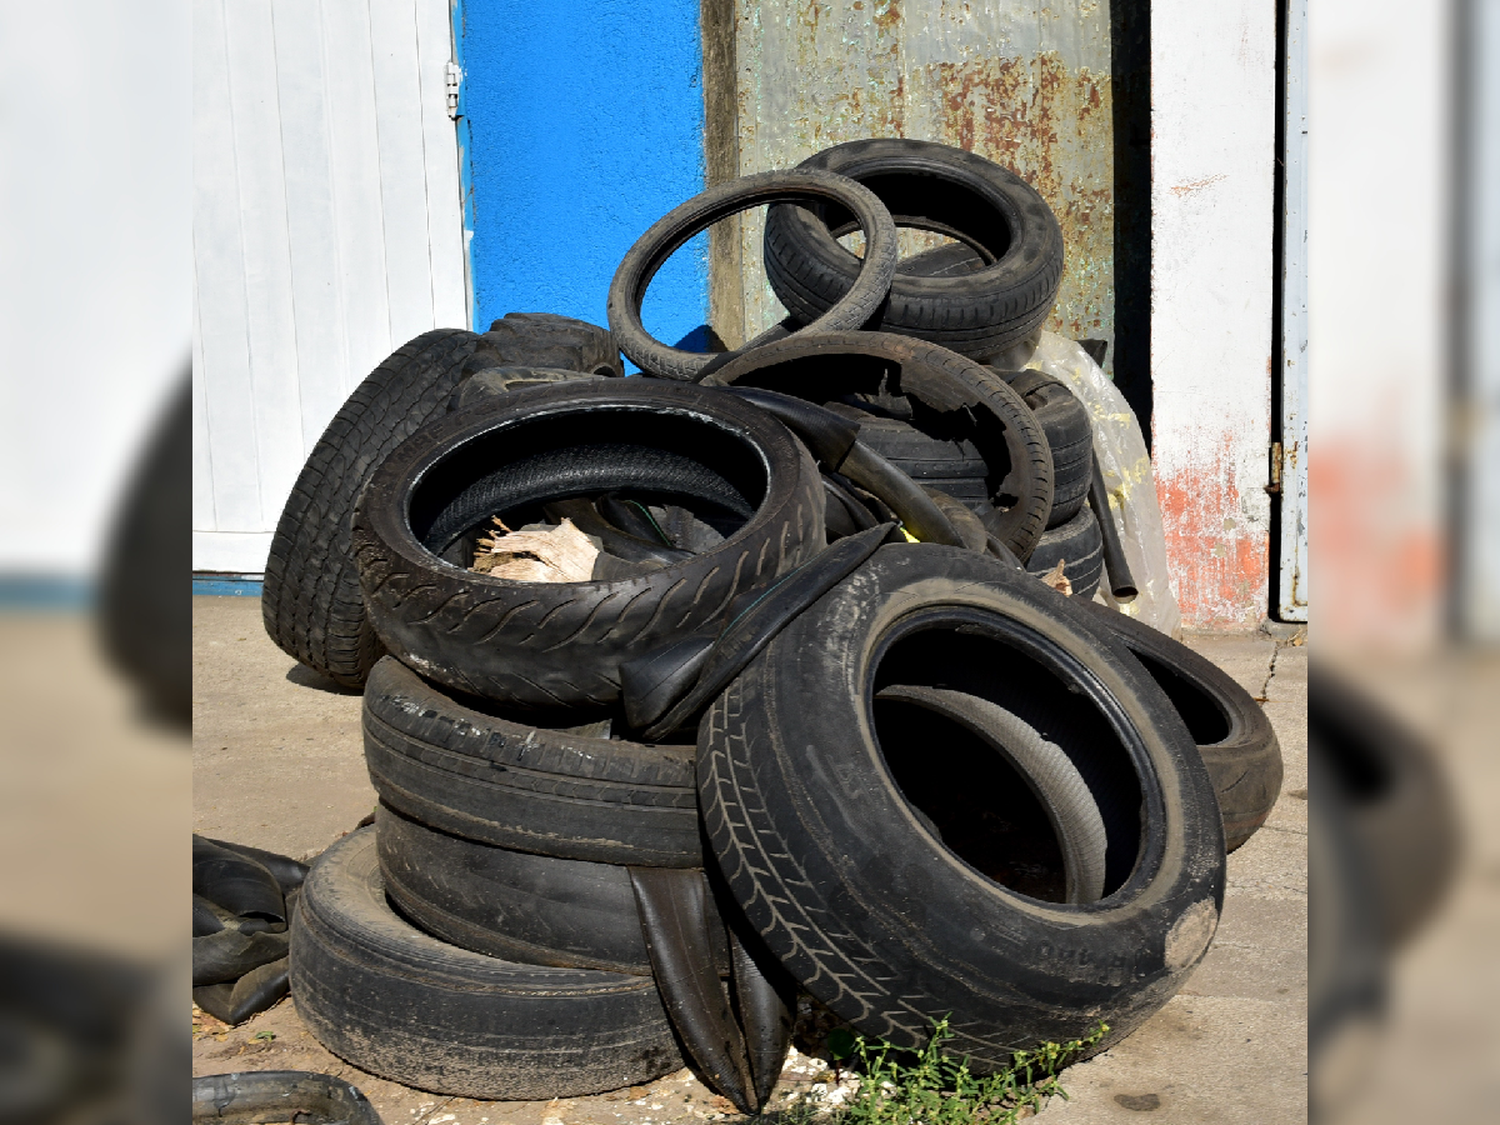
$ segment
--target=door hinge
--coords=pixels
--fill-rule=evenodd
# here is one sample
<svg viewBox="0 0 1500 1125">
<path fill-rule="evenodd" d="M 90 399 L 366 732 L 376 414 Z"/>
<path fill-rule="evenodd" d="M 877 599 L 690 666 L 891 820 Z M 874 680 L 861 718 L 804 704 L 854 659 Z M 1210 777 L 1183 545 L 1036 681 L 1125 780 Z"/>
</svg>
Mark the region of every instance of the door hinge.
<svg viewBox="0 0 1500 1125">
<path fill-rule="evenodd" d="M 445 73 L 446 99 L 448 116 L 452 119 L 457 119 L 459 115 L 459 92 L 462 73 L 461 69 L 455 61 L 450 61 L 446 64 Z"/>
<path fill-rule="evenodd" d="M 1271 494 L 1279 494 L 1282 490 L 1283 465 L 1284 455 L 1282 442 L 1273 442 L 1270 447 L 1270 465 L 1269 482 L 1265 490 Z"/>
</svg>

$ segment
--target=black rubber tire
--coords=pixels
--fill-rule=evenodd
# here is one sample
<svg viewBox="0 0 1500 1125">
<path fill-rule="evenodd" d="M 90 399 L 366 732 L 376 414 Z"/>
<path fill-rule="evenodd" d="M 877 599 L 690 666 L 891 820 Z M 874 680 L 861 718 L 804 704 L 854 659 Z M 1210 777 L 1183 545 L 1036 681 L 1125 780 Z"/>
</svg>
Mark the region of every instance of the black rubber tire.
<svg viewBox="0 0 1500 1125">
<path fill-rule="evenodd" d="M 1032 410 L 1047 439 L 1053 462 L 1054 480 L 1053 505 L 1046 527 L 1055 529 L 1073 518 L 1086 502 L 1092 471 L 1092 432 L 1086 407 L 1060 381 L 1039 371 L 1028 369 L 1012 374 L 1001 373 Z"/>
<path fill-rule="evenodd" d="M 464 364 L 479 345 L 479 335 L 462 329 L 439 329 L 415 337 L 378 365 L 345 402 L 314 446 L 282 511 L 267 559 L 262 596 L 263 621 L 268 635 L 288 655 L 345 686 L 358 688 L 383 650 L 366 616 L 351 544 L 350 521 L 358 496 L 385 457 L 426 422 L 445 413 L 449 397 L 462 378 Z"/>
<path fill-rule="evenodd" d="M 987 468 L 983 455 L 971 439 L 930 436 L 902 418 L 879 415 L 845 403 L 828 403 L 827 407 L 860 424 L 859 439 L 918 483 L 946 488 L 950 481 L 974 481 L 982 491 Z M 987 498 L 981 490 L 980 499 Z"/>
<path fill-rule="evenodd" d="M 1097 591 L 1102 575 L 1102 532 L 1091 508 L 1084 504 L 1067 523 L 1046 531 L 1025 563 L 1026 572 L 1039 576 L 1050 573 L 1061 559 L 1065 563 L 1064 573 L 1072 585 L 1072 596 L 1087 601 Z"/>
<path fill-rule="evenodd" d="M 581 320 L 549 313 L 513 313 L 492 322 L 473 363 L 485 366 L 519 366 L 561 369 L 607 377 L 623 377 L 624 371 L 620 353 L 609 330 Z"/>
<path fill-rule="evenodd" d="M 1343 1109 L 1358 1098 L 1379 1056 L 1385 1023 L 1391 950 L 1383 932 L 1377 876 L 1370 855 L 1360 842 L 1338 764 L 1331 757 L 1309 707 L 1308 782 L 1318 804 L 1308 819 L 1307 863 L 1309 883 L 1319 889 L 1309 896 L 1307 931 L 1307 1022 L 1309 1122 L 1316 1123 L 1348 1119 Z"/>
<path fill-rule="evenodd" d="M 1270 814 L 1282 789 L 1283 763 L 1278 741 L 1265 711 L 1248 692 L 1217 666 L 1186 646 L 1132 618 L 1091 601 L 1083 605 L 1136 658 L 1169 697 L 1192 734 L 1214 785 L 1229 852 L 1247 841 Z"/>
<path fill-rule="evenodd" d="M 365 753 L 371 780 L 382 801 L 409 818 L 451 834 L 521 851 L 603 863 L 680 867 L 702 866 L 702 848 L 698 828 L 691 747 L 646 745 L 526 726 L 487 714 L 452 698 L 391 657 L 372 670 L 362 703 Z"/>
<path fill-rule="evenodd" d="M 486 367 L 475 370 L 453 393 L 450 399 L 450 411 L 461 411 L 489 402 L 501 395 L 542 386 L 591 380 L 608 377 L 563 369 L 519 366 Z"/>
<path fill-rule="evenodd" d="M 658 377 L 693 382 L 708 364 L 721 360 L 721 354 L 684 352 L 651 338 L 641 323 L 641 309 L 646 290 L 659 267 L 682 245 L 716 221 L 758 205 L 815 200 L 832 203 L 856 217 L 868 245 L 842 292 L 815 315 L 804 319 L 814 332 L 854 330 L 865 325 L 887 294 L 899 256 L 896 227 L 885 208 L 871 191 L 844 177 L 815 169 L 755 173 L 710 188 L 675 208 L 649 228 L 625 254 L 611 282 L 607 300 L 607 314 L 611 330 L 622 351 L 645 371 Z"/>
<path fill-rule="evenodd" d="M 324 1074 L 284 1070 L 217 1074 L 192 1078 L 192 1121 L 198 1125 L 257 1125 L 261 1122 L 302 1118 L 309 1121 L 353 1125 L 384 1125 L 365 1095 L 348 1081 Z"/>
<path fill-rule="evenodd" d="M 986 356 L 1029 334 L 1047 320 L 1063 274 L 1064 244 L 1059 224 L 1045 200 L 1017 174 L 972 153 L 937 143 L 903 139 L 874 139 L 849 142 L 819 152 L 797 167 L 835 172 L 865 184 L 888 206 L 897 225 L 935 231 L 974 245 L 992 263 L 977 271 L 930 277 L 899 270 L 891 283 L 889 299 L 869 328 L 919 337 L 969 356 Z M 847 213 L 825 203 L 815 208 L 782 204 L 768 212 L 764 241 L 765 270 L 775 295 L 795 318 L 805 323 L 819 316 L 847 292 L 861 261 L 834 238 L 848 225 Z"/>
<path fill-rule="evenodd" d="M 988 533 L 982 522 L 967 505 L 938 488 L 929 486 L 924 489 L 961 537 L 964 548 L 982 553 L 988 549 Z"/>
<path fill-rule="evenodd" d="M 380 865 L 386 892 L 398 910 L 421 929 L 461 948 L 532 964 L 604 970 L 650 976 L 652 969 L 627 866 L 535 855 L 468 840 L 421 825 L 382 804 L 375 815 Z M 723 925 L 709 928 L 721 943 L 714 962 L 727 968 L 729 953 Z"/>
<path fill-rule="evenodd" d="M 1171 703 L 1127 651 L 1109 641 L 1070 600 L 982 555 L 926 544 L 883 546 L 859 571 L 786 628 L 713 705 L 699 728 L 700 803 L 712 852 L 736 899 L 779 960 L 814 997 L 865 1033 L 907 1048 L 926 1043 L 933 1019 L 950 1016 L 951 1050 L 983 1069 L 1006 1065 L 1015 1049 L 1078 1037 L 1100 1018 L 1112 1028 L 1101 1047 L 1128 1033 L 1168 1000 L 1209 946 L 1223 902 L 1225 874 L 1222 833 L 1207 772 Z M 1023 896 L 994 882 L 927 831 L 912 806 L 937 820 L 946 835 L 968 805 L 1009 809 L 1025 786 L 1003 789 L 950 773 L 942 744 L 880 742 L 872 700 L 887 683 L 925 683 L 985 697 L 1011 710 L 1065 750 L 1088 782 L 1108 831 L 1105 898 L 1077 907 Z M 926 798 L 902 790 L 921 784 Z"/>
<path fill-rule="evenodd" d="M 525 708 L 605 708 L 618 701 L 620 661 L 693 636 L 716 633 L 735 598 L 773 581 L 819 552 L 825 544 L 822 482 L 810 455 L 775 418 L 732 396 L 699 387 L 642 379 L 588 381 L 519 392 L 428 426 L 387 459 L 364 492 L 354 520 L 355 545 L 369 618 L 388 650 L 429 678 L 466 693 Z M 631 487 L 717 502 L 744 520 L 718 547 L 673 564 L 622 580 L 561 583 L 520 582 L 467 570 L 438 556 L 469 527 L 525 505 Z"/>
<path fill-rule="evenodd" d="M 1351 839 L 1369 873 L 1369 891 L 1381 941 L 1388 953 L 1406 944 L 1434 914 L 1454 881 L 1461 855 L 1459 817 L 1450 782 L 1435 751 L 1377 701 L 1326 666 L 1311 668 L 1308 715 L 1310 745 L 1316 748 L 1344 807 Z M 1317 790 L 1318 814 L 1322 813 L 1323 790 Z"/>
<path fill-rule="evenodd" d="M 976 510 L 989 530 L 1023 560 L 1041 536 L 1052 502 L 1052 464 L 1044 433 L 1024 401 L 994 372 L 943 347 L 891 333 L 853 332 L 793 336 L 765 345 L 734 360 L 711 375 L 706 382 L 768 388 L 819 403 L 857 399 L 896 402 L 910 410 L 913 425 L 927 433 L 972 441 L 990 467 L 984 496 Z"/>
<path fill-rule="evenodd" d="M 335 843 L 318 861 L 308 879 L 294 923 L 291 956 L 292 995 L 300 1018 L 325 1047 L 363 1070 L 418 1089 L 481 1099 L 534 1100 L 595 1093 L 649 1081 L 683 1065 L 653 980 L 627 974 L 526 965 L 459 949 L 422 933 L 400 918 L 387 902 L 379 870 L 373 829 L 363 829 Z"/>
<path fill-rule="evenodd" d="M 1106 872 L 1107 834 L 1097 805 L 1081 773 L 1062 749 L 1013 713 L 986 699 L 942 688 L 890 685 L 877 696 L 882 702 L 897 701 L 920 707 L 957 722 L 982 737 L 993 749 L 1002 754 L 1043 805 L 1061 847 L 1065 878 L 1065 902 L 1092 903 L 1101 898 Z"/>
<path fill-rule="evenodd" d="M 190 541 L 182 532 L 191 516 L 193 417 L 191 379 L 186 372 L 168 400 L 113 516 L 98 586 L 96 619 L 103 648 L 114 663 L 139 688 L 148 712 L 185 730 L 191 726 L 191 603 L 181 595 L 179 576 L 191 566 Z"/>
</svg>

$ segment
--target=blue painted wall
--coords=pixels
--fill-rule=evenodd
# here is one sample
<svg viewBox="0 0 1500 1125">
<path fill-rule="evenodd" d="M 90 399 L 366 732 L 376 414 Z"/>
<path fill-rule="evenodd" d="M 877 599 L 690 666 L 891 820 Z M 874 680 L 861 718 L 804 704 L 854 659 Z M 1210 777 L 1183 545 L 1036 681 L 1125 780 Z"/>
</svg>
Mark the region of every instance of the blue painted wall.
<svg viewBox="0 0 1500 1125">
<path fill-rule="evenodd" d="M 455 30 L 464 76 L 460 106 L 475 327 L 482 332 L 492 320 L 512 311 L 551 312 L 604 324 L 607 287 L 622 256 L 651 223 L 704 187 L 702 64 L 698 0 L 577 0 L 567 5 L 509 0 L 459 0 Z M 683 340 L 707 321 L 707 236 L 701 236 L 673 256 L 650 285 L 643 315 L 647 330 L 668 343 Z"/>
</svg>

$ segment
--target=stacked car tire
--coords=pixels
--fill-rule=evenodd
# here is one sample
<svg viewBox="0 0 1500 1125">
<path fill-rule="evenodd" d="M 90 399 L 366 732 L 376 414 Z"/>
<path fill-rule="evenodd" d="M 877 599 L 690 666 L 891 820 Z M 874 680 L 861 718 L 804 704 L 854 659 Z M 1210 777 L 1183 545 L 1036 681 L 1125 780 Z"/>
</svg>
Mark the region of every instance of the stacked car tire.
<svg viewBox="0 0 1500 1125">
<path fill-rule="evenodd" d="M 307 1026 L 332 1050 L 364 1069 L 424 1089 L 481 1098 L 553 1098 L 641 1083 L 687 1062 L 745 1113 L 765 1107 L 779 1073 L 799 988 L 865 1033 L 915 1047 L 942 1016 L 981 1071 L 1041 1039 L 1072 1039 L 1102 1019 L 1120 1037 L 1166 1001 L 1209 946 L 1222 904 L 1225 852 L 1255 831 L 1280 789 L 1280 754 L 1257 705 L 1225 676 L 1175 643 L 1086 602 L 1100 578 L 1099 526 L 1087 501 L 1093 446 L 1085 409 L 1060 383 L 1003 361 L 1048 315 L 1061 273 L 1062 237 L 1044 201 L 1012 173 L 964 152 L 911 141 L 841 145 L 798 168 L 719 185 L 664 217 L 627 253 L 609 293 L 610 331 L 557 317 L 511 314 L 484 333 L 432 332 L 397 350 L 355 393 L 314 450 L 282 518 L 266 573 L 266 628 L 290 654 L 339 683 L 362 686 L 365 757 L 380 801 L 373 824 L 331 847 L 308 876 L 291 933 L 291 990 Z M 693 356 L 649 338 L 639 320 L 646 287 L 663 260 L 712 221 L 767 203 L 767 273 L 792 317 L 737 352 Z M 520 528 L 546 534 L 567 521 L 597 550 L 587 577 L 528 582 L 473 568 L 477 556 Z M 898 262 L 897 225 L 948 233 L 955 247 Z M 1075 597 L 1035 580 L 1061 560 Z M 867 238 L 862 259 L 836 241 L 856 225 Z M 623 380 L 617 344 L 644 374 Z"/>
</svg>

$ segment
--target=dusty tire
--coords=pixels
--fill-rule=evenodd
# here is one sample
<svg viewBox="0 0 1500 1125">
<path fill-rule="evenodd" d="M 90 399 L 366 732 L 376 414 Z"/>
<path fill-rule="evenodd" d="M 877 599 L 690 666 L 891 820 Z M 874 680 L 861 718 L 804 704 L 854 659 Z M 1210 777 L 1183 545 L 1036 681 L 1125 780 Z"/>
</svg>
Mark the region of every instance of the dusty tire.
<svg viewBox="0 0 1500 1125">
<path fill-rule="evenodd" d="M 181 531 L 192 509 L 193 404 L 190 380 L 185 377 L 176 389 L 130 476 L 129 484 L 114 514 L 97 588 L 96 619 L 103 648 L 116 665 L 138 687 L 150 712 L 186 729 L 191 725 L 192 675 L 190 641 L 192 630 L 191 604 L 182 597 L 177 577 L 190 562 L 188 543 Z"/>
<path fill-rule="evenodd" d="M 1054 499 L 1047 525 L 1049 529 L 1059 527 L 1074 517 L 1086 501 L 1092 474 L 1092 432 L 1086 408 L 1065 386 L 1053 377 L 1029 369 L 1004 377 L 1032 410 L 1046 437 L 1052 458 L 1054 475 Z"/>
<path fill-rule="evenodd" d="M 991 264 L 972 272 L 965 270 L 934 277 L 898 270 L 878 319 L 866 327 L 923 338 L 968 356 L 986 356 L 1031 333 L 1049 316 L 1063 273 L 1064 247 L 1060 226 L 1044 199 L 1019 176 L 977 155 L 938 143 L 900 139 L 875 139 L 847 142 L 814 155 L 797 167 L 835 172 L 865 184 L 884 202 L 898 226 L 937 231 L 981 248 Z M 786 205 L 771 208 L 765 225 L 764 254 L 768 279 L 780 302 L 804 324 L 819 316 L 848 290 L 861 260 L 837 243 L 834 233 L 848 225 L 848 214 L 826 203 L 814 208 Z"/>
<path fill-rule="evenodd" d="M 698 766 L 701 805 L 712 851 L 739 904 L 782 964 L 820 1001 L 863 1031 L 908 1048 L 925 1042 L 932 1020 L 951 1013 L 952 1050 L 984 1068 L 1007 1064 L 1012 1051 L 1041 1040 L 1066 1041 L 1103 1018 L 1115 1039 L 1126 1034 L 1167 1001 L 1209 946 L 1223 900 L 1225 871 L 1222 837 L 1212 787 L 1186 728 L 1142 667 L 1065 598 L 985 557 L 931 545 L 884 546 L 862 568 L 789 626 L 714 704 L 700 726 Z M 924 826 L 918 811 L 935 821 L 946 836 L 976 822 L 973 809 L 1017 802 L 1023 788 L 952 773 L 941 741 L 914 746 L 883 736 L 870 700 L 888 683 L 931 684 L 938 682 L 1005 706 L 1062 747 L 1085 777 L 1108 832 L 1105 898 L 1077 907 L 1018 894 L 979 872 L 1002 860 L 969 842 L 949 848 Z"/>
<path fill-rule="evenodd" d="M 354 520 L 355 545 L 369 617 L 387 649 L 427 677 L 456 690 L 528 709 L 605 708 L 618 701 L 620 661 L 680 640 L 717 631 L 735 598 L 774 580 L 809 559 L 825 545 L 821 477 L 807 452 L 777 420 L 747 403 L 696 386 L 632 379 L 588 381 L 509 394 L 489 406 L 446 418 L 424 429 L 387 459 L 364 492 Z M 439 555 L 463 552 L 464 538 L 490 519 L 550 500 L 631 487 L 718 505 L 730 514 L 727 538 L 715 548 L 663 568 L 618 581 L 528 583 L 475 573 Z"/>
<path fill-rule="evenodd" d="M 620 354 L 609 330 L 581 320 L 549 313 L 513 313 L 492 322 L 489 330 L 482 335 L 480 348 L 469 367 L 514 366 L 561 369 L 605 377 L 623 377 L 624 372 Z"/>
<path fill-rule="evenodd" d="M 1382 943 L 1387 952 L 1401 948 L 1430 919 L 1454 881 L 1461 854 L 1458 813 L 1450 782 L 1433 749 L 1379 704 L 1330 669 L 1319 665 L 1310 676 L 1308 719 L 1310 745 L 1317 750 L 1346 815 L 1351 840 L 1369 874 L 1369 892 Z M 1314 800 L 1324 801 L 1321 789 Z"/>
<path fill-rule="evenodd" d="M 735 359 L 711 375 L 706 382 L 767 388 L 819 403 L 855 400 L 895 401 L 910 412 L 912 424 L 927 435 L 972 443 L 988 465 L 984 499 L 977 511 L 990 531 L 1023 560 L 1040 537 L 1052 505 L 1052 466 L 1045 436 L 1025 402 L 992 371 L 945 348 L 891 333 L 853 332 L 796 335 L 758 348 Z"/>
<path fill-rule="evenodd" d="M 322 1045 L 365 1071 L 420 1089 L 481 1099 L 534 1100 L 599 1092 L 648 1081 L 683 1065 L 652 979 L 598 971 L 525 965 L 458 949 L 422 933 L 401 919 L 387 903 L 380 876 L 373 830 L 364 829 L 334 844 L 318 861 L 308 879 L 293 926 L 291 961 L 292 994 L 300 1017 Z"/>
<path fill-rule="evenodd" d="M 1113 610 L 1088 601 L 1085 606 L 1111 635 L 1138 659 L 1171 700 L 1191 732 L 1214 785 L 1229 851 L 1242 845 L 1268 817 L 1280 793 L 1284 767 L 1277 739 L 1263 708 L 1227 674 L 1191 649 L 1150 627 Z"/>
<path fill-rule="evenodd" d="M 324 1074 L 295 1071 L 258 1071 L 197 1076 L 192 1079 L 192 1121 L 198 1125 L 254 1125 L 280 1117 L 290 1121 L 300 1116 L 313 1120 L 337 1121 L 347 1125 L 384 1125 L 363 1093 L 347 1081 Z"/>
<path fill-rule="evenodd" d="M 1072 585 L 1072 596 L 1085 600 L 1091 599 L 1102 578 L 1102 533 L 1091 508 L 1085 505 L 1066 523 L 1045 532 L 1024 565 L 1028 573 L 1041 576 L 1052 572 L 1060 560 L 1065 563 L 1064 573 Z"/>
<path fill-rule="evenodd" d="M 483 713 L 438 689 L 392 658 L 385 658 L 372 671 L 362 704 L 365 753 L 371 780 L 382 801 L 411 819 L 448 833 L 506 848 L 591 862 L 676 867 L 702 866 L 691 746 L 655 746 L 535 728 Z"/>
<path fill-rule="evenodd" d="M 862 328 L 887 294 L 899 255 L 896 229 L 888 212 L 871 191 L 844 177 L 813 169 L 756 173 L 711 188 L 674 209 L 650 227 L 625 254 L 611 282 L 607 302 L 609 325 L 622 351 L 645 371 L 657 377 L 694 382 L 716 355 L 685 352 L 663 344 L 651 337 L 640 321 L 645 292 L 658 269 L 675 250 L 716 221 L 760 204 L 813 200 L 829 201 L 854 214 L 867 239 L 867 249 L 844 291 L 815 316 L 805 318 L 811 331 L 841 331 Z"/>
<path fill-rule="evenodd" d="M 329 424 L 309 455 L 280 516 L 267 560 L 262 597 L 263 622 L 270 637 L 285 653 L 345 686 L 358 688 L 381 653 L 381 645 L 365 614 L 352 547 L 350 524 L 357 498 L 383 459 L 426 422 L 445 413 L 449 396 L 462 379 L 464 364 L 480 344 L 477 334 L 461 329 L 440 329 L 420 335 L 396 350 L 359 385 Z"/>
<path fill-rule="evenodd" d="M 384 805 L 377 808 L 375 821 L 382 878 L 393 905 L 422 930 L 461 948 L 532 964 L 604 970 L 649 976 L 653 972 L 627 866 L 529 854 L 463 839 L 419 824 Z M 723 926 L 709 927 L 722 946 L 716 951 L 715 964 L 727 966 L 729 954 Z"/>
</svg>

